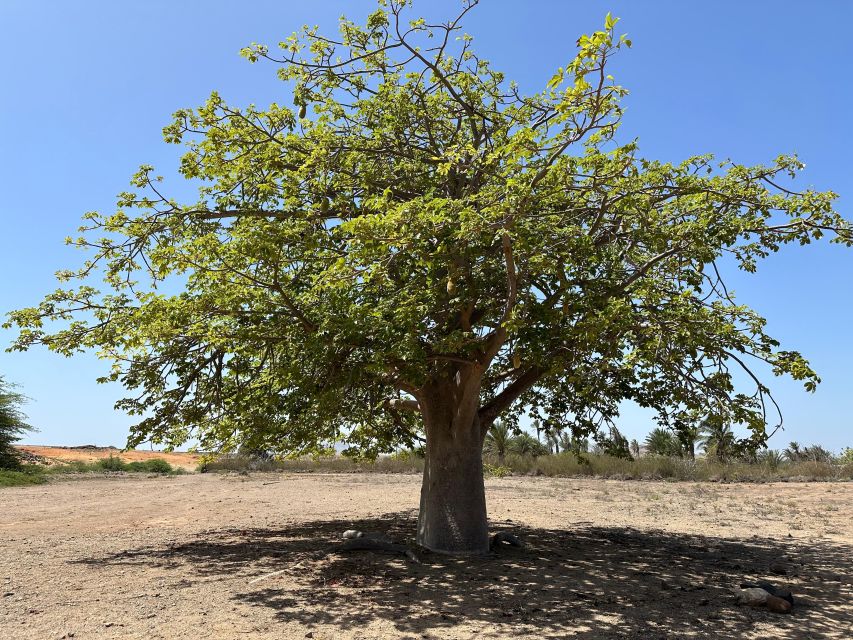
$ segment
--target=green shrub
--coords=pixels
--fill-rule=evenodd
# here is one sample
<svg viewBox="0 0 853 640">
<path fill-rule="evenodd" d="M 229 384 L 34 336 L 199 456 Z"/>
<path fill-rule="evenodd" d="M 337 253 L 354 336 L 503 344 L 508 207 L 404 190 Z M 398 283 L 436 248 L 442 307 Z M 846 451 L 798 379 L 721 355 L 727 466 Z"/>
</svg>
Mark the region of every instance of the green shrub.
<svg viewBox="0 0 853 640">
<path fill-rule="evenodd" d="M 147 471 L 153 473 L 174 473 L 176 469 L 165 460 L 161 458 L 154 458 L 146 461 Z"/>
<path fill-rule="evenodd" d="M 531 471 L 536 461 L 532 456 L 511 452 L 506 455 L 503 461 L 499 461 L 494 459 L 487 459 L 487 462 L 499 466 L 505 466 L 511 469 L 514 474 L 524 475 Z"/>
<path fill-rule="evenodd" d="M 20 465 L 17 470 L 0 469 L 0 487 L 24 486 L 45 483 L 46 477 L 42 468 L 34 465 Z"/>
<path fill-rule="evenodd" d="M 173 474 L 179 471 L 171 465 L 165 460 L 161 458 L 154 458 L 148 460 L 131 462 L 127 464 L 125 470 L 131 472 L 161 473 L 162 474 Z"/>
<path fill-rule="evenodd" d="M 26 397 L 14 391 L 15 387 L 0 377 L 0 469 L 21 471 L 23 467 L 20 453 L 13 445 L 25 432 L 33 430 L 25 421 L 25 417 L 20 408 Z"/>
<path fill-rule="evenodd" d="M 120 457 L 111 455 L 106 458 L 98 460 L 95 464 L 100 470 L 107 471 L 111 471 L 115 472 L 128 470 L 128 466 Z"/>
<path fill-rule="evenodd" d="M 512 474 L 512 471 L 509 467 L 489 464 L 490 463 L 484 463 L 484 475 L 487 477 L 494 477 L 501 478 Z"/>
</svg>

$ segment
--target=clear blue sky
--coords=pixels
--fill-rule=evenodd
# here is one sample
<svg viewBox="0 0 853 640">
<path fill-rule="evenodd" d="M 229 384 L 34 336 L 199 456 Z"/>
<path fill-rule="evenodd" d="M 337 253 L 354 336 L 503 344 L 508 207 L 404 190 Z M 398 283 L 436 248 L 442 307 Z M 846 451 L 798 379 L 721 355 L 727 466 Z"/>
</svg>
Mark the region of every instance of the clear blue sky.
<svg viewBox="0 0 853 640">
<path fill-rule="evenodd" d="M 161 142 L 160 131 L 175 109 L 199 105 L 214 88 L 232 103 L 288 101 L 288 93 L 267 64 L 250 65 L 237 55 L 240 48 L 253 41 L 275 44 L 306 22 L 332 30 L 340 13 L 359 19 L 375 8 L 372 0 L 305 2 L 258 0 L 242 3 L 221 0 L 149 0 L 145 2 L 1 0 L 0 5 L 0 262 L 0 312 L 37 303 L 43 294 L 55 288 L 54 271 L 77 264 L 82 256 L 62 244 L 86 210 L 109 210 L 139 164 L 152 163 L 167 177 L 174 176 L 179 149 Z M 780 153 L 796 152 L 808 165 L 799 184 L 840 192 L 839 210 L 853 218 L 853 120 L 849 113 L 853 95 L 853 3 L 842 0 L 808 3 L 797 0 L 678 2 L 484 0 L 465 25 L 475 37 L 478 51 L 526 89 L 535 90 L 572 57 L 577 36 L 600 27 L 607 10 L 622 18 L 619 26 L 635 43 L 613 66 L 618 80 L 629 89 L 622 139 L 638 137 L 644 156 L 675 161 L 706 151 L 744 163 L 769 161 Z M 756 276 L 734 275 L 737 296 L 769 318 L 769 329 L 786 347 L 802 350 L 824 380 L 813 396 L 786 379 L 770 381 L 785 414 L 786 430 L 771 441 L 777 449 L 791 440 L 822 443 L 834 450 L 853 445 L 853 342 L 850 338 L 853 285 L 853 250 L 826 245 L 790 248 L 764 262 Z M 0 354 L 0 371 L 33 399 L 26 412 L 41 431 L 26 438 L 29 443 L 123 445 L 130 419 L 111 408 L 123 389 L 93 382 L 108 366 L 90 354 L 67 359 L 38 348 L 26 354 Z M 628 407 L 619 425 L 628 436 L 641 439 L 652 426 L 649 416 Z M 438 18 L 448 18 L 460 4 L 453 0 L 419 0 L 415 12 Z M 0 330 L 0 345 L 6 348 L 13 333 Z M 185 189 L 170 179 L 178 194 Z"/>
</svg>

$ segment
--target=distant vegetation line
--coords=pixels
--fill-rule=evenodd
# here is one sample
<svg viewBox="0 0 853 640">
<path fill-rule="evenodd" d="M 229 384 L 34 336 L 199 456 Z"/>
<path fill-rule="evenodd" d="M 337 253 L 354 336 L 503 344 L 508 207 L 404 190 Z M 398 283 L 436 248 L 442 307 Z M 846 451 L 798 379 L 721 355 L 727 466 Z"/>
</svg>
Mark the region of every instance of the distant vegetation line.
<svg viewBox="0 0 853 640">
<path fill-rule="evenodd" d="M 181 468 L 173 466 L 163 459 L 155 458 L 143 461 L 125 462 L 115 455 L 92 462 L 85 462 L 77 461 L 54 465 L 32 464 L 23 464 L 14 469 L 0 469 L 0 487 L 17 486 L 22 486 L 45 483 L 50 477 L 61 477 L 74 474 L 139 473 L 166 475 L 179 475 L 187 472 Z"/>
<path fill-rule="evenodd" d="M 486 475 L 497 477 L 513 475 L 527 475 L 557 477 L 594 477 L 631 480 L 655 480 L 660 479 L 706 481 L 802 481 L 853 480 L 853 460 L 816 461 L 812 460 L 790 461 L 723 462 L 701 458 L 694 460 L 670 456 L 648 455 L 631 460 L 604 454 L 577 454 L 567 452 L 555 454 L 534 455 L 527 453 L 508 453 L 501 459 L 492 454 L 486 454 L 484 461 Z M 203 463 L 198 469 L 202 472 L 312 472 L 345 473 L 367 472 L 382 473 L 422 473 L 424 460 L 417 451 L 404 451 L 375 461 L 356 461 L 338 456 L 284 460 L 268 459 L 245 455 L 234 455 Z"/>
<path fill-rule="evenodd" d="M 793 442 L 784 452 L 766 450 L 753 459 L 721 460 L 713 456 L 692 459 L 682 455 L 645 454 L 634 457 L 620 457 L 597 451 L 589 452 L 567 451 L 552 453 L 534 438 L 525 435 L 517 439 L 510 438 L 498 454 L 491 445 L 484 458 L 484 471 L 488 477 L 521 476 L 578 477 L 630 480 L 669 480 L 723 482 L 853 481 L 853 449 L 848 448 L 838 457 L 815 445 L 802 447 Z M 380 473 L 419 474 L 423 472 L 423 453 L 417 449 L 403 451 L 371 461 L 359 461 L 333 454 L 295 459 L 277 459 L 268 455 L 236 454 L 203 461 L 196 470 L 202 473 L 212 472 L 249 474 L 253 472 L 338 473 Z M 147 474 L 176 475 L 188 472 L 161 458 L 128 462 L 115 455 L 92 462 L 73 461 L 61 464 L 23 464 L 14 469 L 0 469 L 0 487 L 23 486 L 47 482 L 50 478 L 59 479 L 84 475 Z"/>
</svg>

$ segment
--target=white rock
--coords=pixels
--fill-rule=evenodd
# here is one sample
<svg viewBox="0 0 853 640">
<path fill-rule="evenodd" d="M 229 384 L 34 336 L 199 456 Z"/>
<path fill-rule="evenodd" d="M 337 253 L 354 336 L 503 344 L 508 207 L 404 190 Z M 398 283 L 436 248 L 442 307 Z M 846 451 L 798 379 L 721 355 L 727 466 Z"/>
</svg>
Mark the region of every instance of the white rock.
<svg viewBox="0 0 853 640">
<path fill-rule="evenodd" d="M 763 589 L 755 587 L 753 588 L 741 589 L 738 593 L 738 604 L 753 606 L 760 606 L 765 604 L 770 594 Z"/>
</svg>

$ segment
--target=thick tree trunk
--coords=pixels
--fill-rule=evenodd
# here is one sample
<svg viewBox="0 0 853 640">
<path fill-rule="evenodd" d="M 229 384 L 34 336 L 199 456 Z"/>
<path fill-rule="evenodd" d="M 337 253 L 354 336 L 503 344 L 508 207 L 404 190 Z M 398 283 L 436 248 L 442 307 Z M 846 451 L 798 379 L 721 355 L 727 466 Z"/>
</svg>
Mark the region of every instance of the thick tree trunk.
<svg viewBox="0 0 853 640">
<path fill-rule="evenodd" d="M 483 476 L 482 450 L 483 438 L 476 412 L 460 410 L 449 397 L 435 397 L 422 408 L 427 438 L 417 537 L 418 544 L 438 553 L 461 555 L 478 555 L 487 553 L 489 549 L 488 527 Z"/>
<path fill-rule="evenodd" d="M 488 552 L 489 544 L 481 449 L 477 446 L 451 439 L 441 442 L 432 442 L 428 439 L 420 503 L 417 538 L 419 544 L 435 552 L 450 554 L 484 554 Z"/>
</svg>

